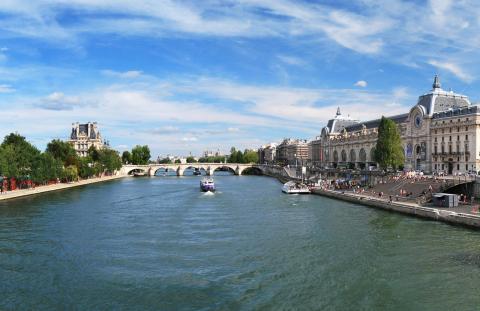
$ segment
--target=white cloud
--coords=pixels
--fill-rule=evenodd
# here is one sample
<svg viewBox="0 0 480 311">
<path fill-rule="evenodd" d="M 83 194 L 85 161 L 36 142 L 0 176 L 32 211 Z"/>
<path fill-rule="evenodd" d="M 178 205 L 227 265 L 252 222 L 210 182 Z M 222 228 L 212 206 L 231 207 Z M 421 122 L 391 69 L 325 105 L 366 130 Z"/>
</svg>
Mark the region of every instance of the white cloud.
<svg viewBox="0 0 480 311">
<path fill-rule="evenodd" d="M 32 1 L 0 1 L 0 12 L 6 15 L 0 21 L 0 38 L 22 37 L 40 39 L 63 46 L 77 48 L 85 42 L 83 36 L 108 33 L 124 36 L 170 37 L 183 36 L 211 36 L 247 38 L 274 37 L 294 45 L 304 44 L 307 49 L 325 52 L 340 47 L 363 54 L 379 54 L 388 62 L 409 66 L 420 66 L 437 57 L 438 51 L 448 60 L 446 70 L 465 81 L 470 81 L 474 73 L 470 66 L 477 63 L 480 40 L 480 25 L 479 21 L 480 1 L 433 0 L 425 2 L 389 0 L 387 6 L 381 0 L 364 0 L 355 5 L 355 10 L 346 8 L 340 9 L 331 5 L 285 0 L 198 1 L 188 0 L 180 2 L 168 0 L 159 1 L 147 0 L 143 1 L 113 0 L 96 1 L 90 0 L 70 0 Z M 290 65 L 301 65 L 303 60 L 291 55 L 280 55 L 279 60 Z M 70 10 L 80 13 L 67 24 L 60 17 Z M 140 76 L 141 72 L 134 70 L 116 74 L 120 77 L 133 78 Z M 460 62 L 472 72 L 468 73 L 458 68 Z"/>
<path fill-rule="evenodd" d="M 15 92 L 15 89 L 10 86 L 11 85 L 4 84 L 0 84 L 0 94 L 3 93 L 10 93 Z"/>
<path fill-rule="evenodd" d="M 365 88 L 367 86 L 367 82 L 363 80 L 361 80 L 357 81 L 354 85 L 355 86 Z"/>
<path fill-rule="evenodd" d="M 459 78 L 460 79 L 466 82 L 470 82 L 473 81 L 473 77 L 469 74 L 457 64 L 450 62 L 443 62 L 434 60 L 430 60 L 427 62 L 431 65 L 436 67 L 440 69 L 443 69 L 453 74 Z"/>
<path fill-rule="evenodd" d="M 130 149 L 129 148 L 129 146 L 124 144 L 121 144 L 116 146 L 113 148 L 116 150 L 122 151 Z"/>
<path fill-rule="evenodd" d="M 102 70 L 101 72 L 103 75 L 116 77 L 120 78 L 131 79 L 140 77 L 143 74 L 142 71 L 134 70 L 129 71 L 121 72 L 110 70 Z"/>
<path fill-rule="evenodd" d="M 73 96 L 67 96 L 61 92 L 54 92 L 39 101 L 36 105 L 37 107 L 49 110 L 72 110 L 81 103 L 79 97 Z"/>
<path fill-rule="evenodd" d="M 301 66 L 306 65 L 306 62 L 303 60 L 297 57 L 284 55 L 277 55 L 277 58 L 284 63 L 288 65 Z"/>
<path fill-rule="evenodd" d="M 195 137 L 183 137 L 181 140 L 184 142 L 196 142 L 198 139 Z"/>
<path fill-rule="evenodd" d="M 180 130 L 180 128 L 176 126 L 172 126 L 169 125 L 158 128 L 153 129 L 155 130 L 149 131 L 150 132 L 156 135 L 169 135 L 178 133 Z"/>
<path fill-rule="evenodd" d="M 167 149 L 172 152 L 189 151 L 199 152 L 206 147 L 216 149 L 218 145 L 225 146 L 226 150 L 233 145 L 245 148 L 252 148 L 257 146 L 245 145 L 247 141 L 271 140 L 298 133 L 305 137 L 315 137 L 328 119 L 334 116 L 337 106 L 346 114 L 358 119 L 367 120 L 385 115 L 392 115 L 406 112 L 414 103 L 416 96 L 401 98 L 394 107 L 387 107 L 398 90 L 388 93 L 349 89 L 316 89 L 273 86 L 268 87 L 243 84 L 225 80 L 206 77 L 189 77 L 187 78 L 166 81 L 158 79 L 149 84 L 140 84 L 128 81 L 73 94 L 68 96 L 60 92 L 55 92 L 45 97 L 37 98 L 25 98 L 12 104 L 6 111 L 2 111 L 2 118 L 17 120 L 11 124 L 12 128 L 5 127 L 0 130 L 0 135 L 17 130 L 28 137 L 42 141 L 47 141 L 54 137 L 66 138 L 70 122 L 98 121 L 101 126 L 103 136 L 114 145 L 148 144 L 156 152 Z M 245 128 L 254 130 L 242 130 L 242 135 L 231 135 Z M 206 101 L 196 100 L 207 97 Z"/>
</svg>

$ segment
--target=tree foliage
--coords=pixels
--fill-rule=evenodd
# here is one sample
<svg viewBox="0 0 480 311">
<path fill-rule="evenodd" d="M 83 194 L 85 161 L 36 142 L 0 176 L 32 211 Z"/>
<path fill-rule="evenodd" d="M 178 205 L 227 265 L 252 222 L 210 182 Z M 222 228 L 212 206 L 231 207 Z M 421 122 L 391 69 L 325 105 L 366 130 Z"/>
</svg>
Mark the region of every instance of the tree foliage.
<svg viewBox="0 0 480 311">
<path fill-rule="evenodd" d="M 2 166 L 4 166 L 1 173 L 7 176 L 17 178 L 21 177 L 23 178 L 31 175 L 33 168 L 38 156 L 40 155 L 40 151 L 36 147 L 31 144 L 22 136 L 16 133 L 11 133 L 5 137 L 4 141 L 0 146 L 1 151 L 0 154 L 5 158 L 1 162 L 3 162 Z"/>
<path fill-rule="evenodd" d="M 228 162 L 231 163 L 257 163 L 258 161 L 258 154 L 255 150 L 245 149 L 243 153 L 241 150 L 237 150 L 234 146 L 230 150 L 230 155 L 228 158 Z"/>
<path fill-rule="evenodd" d="M 78 177 L 87 178 L 100 175 L 104 173 L 111 173 L 121 168 L 121 160 L 119 155 L 116 151 L 106 148 L 98 150 L 94 148 L 90 148 L 87 157 L 79 157 L 76 153 L 72 145 L 67 142 L 56 139 L 48 143 L 45 152 L 41 153 L 37 148 L 32 145 L 21 135 L 12 133 L 5 137 L 4 141 L 0 146 L 0 176 L 22 180 L 30 180 L 37 184 L 42 184 L 60 179 L 66 181 L 73 181 L 78 179 Z"/>
<path fill-rule="evenodd" d="M 187 163 L 195 163 L 196 161 L 194 157 L 192 156 L 188 156 L 186 160 Z"/>
<path fill-rule="evenodd" d="M 102 172 L 112 173 L 117 170 L 119 170 L 122 166 L 122 162 L 120 157 L 117 151 L 110 149 L 107 148 L 99 150 L 98 162 L 102 165 Z"/>
<path fill-rule="evenodd" d="M 401 137 L 397 126 L 393 120 L 383 117 L 382 118 L 378 130 L 378 138 L 377 143 L 375 149 L 375 160 L 379 164 L 381 168 L 386 169 L 390 168 L 395 169 L 399 167 L 404 164 L 404 153 L 402 145 Z"/>
<path fill-rule="evenodd" d="M 143 146 L 137 145 L 132 150 L 131 154 L 132 156 L 131 160 L 132 164 L 139 165 L 143 165 L 148 164 L 151 156 L 149 147 L 146 145 Z"/>
<path fill-rule="evenodd" d="M 223 163 L 225 160 L 225 156 L 210 156 L 206 157 L 203 157 L 199 158 L 198 162 L 201 163 Z"/>
<path fill-rule="evenodd" d="M 132 161 L 132 154 L 128 151 L 124 151 L 122 154 L 122 163 L 125 164 L 130 164 Z"/>
<path fill-rule="evenodd" d="M 256 151 L 252 150 L 250 150 L 246 149 L 244 152 L 243 157 L 244 162 L 242 163 L 256 163 L 259 161 L 258 154 Z"/>
<path fill-rule="evenodd" d="M 55 159 L 59 160 L 66 166 L 72 165 L 76 165 L 78 161 L 76 151 L 70 143 L 62 141 L 58 139 L 55 139 L 47 144 L 46 152 L 52 155 Z"/>
<path fill-rule="evenodd" d="M 171 159 L 167 157 L 165 158 L 163 158 L 159 160 L 158 161 L 159 164 L 171 164 L 173 163 Z"/>
</svg>

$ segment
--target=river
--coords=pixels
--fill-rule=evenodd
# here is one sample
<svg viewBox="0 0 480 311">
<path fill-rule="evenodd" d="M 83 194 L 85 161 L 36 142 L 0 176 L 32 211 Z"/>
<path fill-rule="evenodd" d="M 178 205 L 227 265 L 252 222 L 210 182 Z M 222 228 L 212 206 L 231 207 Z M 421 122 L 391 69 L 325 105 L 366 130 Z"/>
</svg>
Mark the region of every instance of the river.
<svg viewBox="0 0 480 311">
<path fill-rule="evenodd" d="M 480 232 L 419 219 L 316 196 L 289 196 L 281 193 L 279 182 L 266 176 L 215 176 L 218 191 L 212 196 L 199 192 L 199 177 L 179 177 L 129 178 L 0 203 L 0 310 L 476 310 L 480 303 Z"/>
</svg>

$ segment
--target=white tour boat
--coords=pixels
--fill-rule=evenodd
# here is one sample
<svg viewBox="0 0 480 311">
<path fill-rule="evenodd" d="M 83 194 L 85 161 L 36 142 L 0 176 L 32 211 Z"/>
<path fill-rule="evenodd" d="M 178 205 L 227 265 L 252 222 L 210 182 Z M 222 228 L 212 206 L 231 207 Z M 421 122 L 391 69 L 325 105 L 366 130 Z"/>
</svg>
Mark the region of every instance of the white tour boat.
<svg viewBox="0 0 480 311">
<path fill-rule="evenodd" d="M 310 193 L 310 189 L 304 183 L 300 182 L 293 181 L 289 181 L 283 185 L 282 190 L 284 193 L 291 194 L 308 194 Z"/>
</svg>

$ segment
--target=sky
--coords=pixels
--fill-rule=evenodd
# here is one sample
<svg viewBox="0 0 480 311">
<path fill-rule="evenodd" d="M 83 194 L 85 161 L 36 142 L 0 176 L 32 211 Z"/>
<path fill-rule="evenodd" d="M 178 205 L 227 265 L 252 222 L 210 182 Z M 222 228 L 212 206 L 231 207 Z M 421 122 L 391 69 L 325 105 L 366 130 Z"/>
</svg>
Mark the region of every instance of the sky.
<svg viewBox="0 0 480 311">
<path fill-rule="evenodd" d="M 367 120 L 407 112 L 415 105 L 418 97 L 431 89 L 434 75 L 439 74 L 444 89 L 467 95 L 473 103 L 479 101 L 480 45 L 480 1 L 439 1 L 361 0 L 357 1 L 227 0 L 178 1 L 162 0 L 1 0 L 0 5 L 0 108 L 3 121 L 0 127 L 0 137 L 17 131 L 42 150 L 53 138 L 68 139 L 73 122 L 97 121 L 102 135 L 114 149 L 122 151 L 137 145 L 149 144 L 153 158 L 168 155 L 199 155 L 205 150 L 228 152 L 233 145 L 240 149 L 253 148 L 288 137 L 311 139 L 318 135 L 339 106 L 343 114 L 359 120 Z"/>
</svg>

